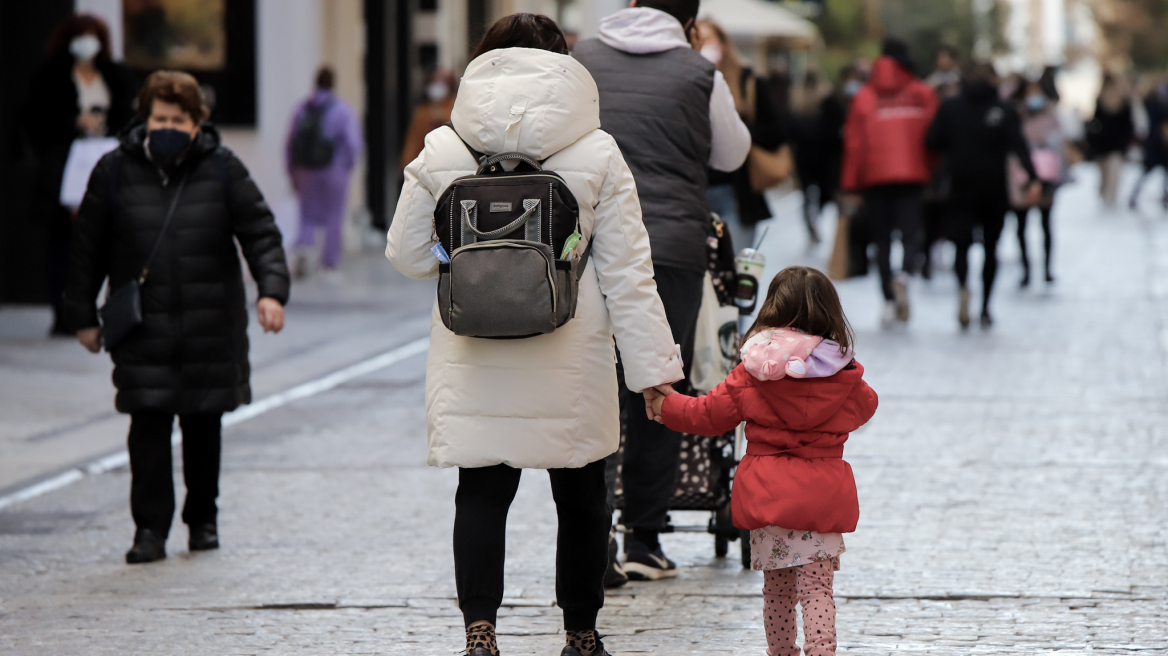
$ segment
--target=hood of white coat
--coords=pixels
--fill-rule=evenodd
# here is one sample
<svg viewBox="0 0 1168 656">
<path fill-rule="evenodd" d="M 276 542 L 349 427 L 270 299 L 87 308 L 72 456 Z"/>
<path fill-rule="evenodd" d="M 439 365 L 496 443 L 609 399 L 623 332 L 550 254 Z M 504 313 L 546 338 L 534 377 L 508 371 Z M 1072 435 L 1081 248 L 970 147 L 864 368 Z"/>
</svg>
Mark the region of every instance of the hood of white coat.
<svg viewBox="0 0 1168 656">
<path fill-rule="evenodd" d="M 673 16 L 656 9 L 635 7 L 621 10 L 602 19 L 599 26 L 599 39 L 608 46 L 632 54 L 648 54 L 678 48 L 690 48 L 682 26 Z"/>
<path fill-rule="evenodd" d="M 571 57 L 537 49 L 509 48 L 490 51 L 478 57 L 469 64 L 461 81 L 450 120 L 459 134 L 474 150 L 487 154 L 517 151 L 541 160 L 551 156 L 600 126 L 598 92 L 595 82 L 585 67 Z"/>
</svg>

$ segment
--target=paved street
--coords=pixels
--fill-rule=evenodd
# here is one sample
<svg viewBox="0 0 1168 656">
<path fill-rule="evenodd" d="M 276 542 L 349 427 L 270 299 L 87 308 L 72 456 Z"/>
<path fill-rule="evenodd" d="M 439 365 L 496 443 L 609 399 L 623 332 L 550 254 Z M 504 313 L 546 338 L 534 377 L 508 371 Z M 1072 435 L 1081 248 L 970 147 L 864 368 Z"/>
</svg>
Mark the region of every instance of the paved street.
<svg viewBox="0 0 1168 656">
<path fill-rule="evenodd" d="M 993 330 L 960 332 L 956 320 L 956 287 L 948 270 L 913 288 L 913 321 L 903 329 L 880 330 L 876 275 L 838 285 L 859 337 L 858 354 L 882 403 L 873 421 L 854 435 L 844 455 L 857 473 L 862 516 L 836 578 L 841 654 L 923 654 L 1168 653 L 1168 220 L 1153 203 L 1136 212 L 1099 210 L 1092 167 L 1079 167 L 1080 183 L 1061 192 L 1056 210 L 1056 284 L 1021 290 L 1012 222 L 1004 235 Z M 55 492 L 0 510 L 0 654 L 380 654 L 451 655 L 462 650 L 461 619 L 455 604 L 450 537 L 457 472 L 425 467 L 424 357 L 417 356 L 225 429 L 219 552 L 187 554 L 185 529 L 176 519 L 166 562 L 128 568 L 121 559 L 132 537 L 126 468 L 83 479 Z M 113 415 L 107 363 L 66 342 L 44 343 L 36 312 L 5 307 L 0 316 L 0 487 L 10 491 L 116 448 L 124 440 L 126 420 Z M 433 284 L 404 281 L 374 254 L 351 262 L 344 283 L 315 282 L 293 290 L 287 335 L 253 337 L 256 397 L 262 398 L 424 336 Z M 599 624 L 614 654 L 764 654 L 759 573 L 742 570 L 735 558 L 715 560 L 711 536 L 665 535 L 665 551 L 683 567 L 678 581 L 631 584 L 610 594 Z M 557 654 L 563 641 L 554 596 L 555 516 L 544 472 L 526 472 L 509 521 L 507 599 L 500 620 L 500 645 L 505 655 Z M 772 271 L 793 262 L 825 266 L 831 240 L 809 251 L 793 197 L 775 199 L 780 212 L 764 243 Z M 674 523 L 705 523 L 702 513 L 675 513 Z"/>
</svg>

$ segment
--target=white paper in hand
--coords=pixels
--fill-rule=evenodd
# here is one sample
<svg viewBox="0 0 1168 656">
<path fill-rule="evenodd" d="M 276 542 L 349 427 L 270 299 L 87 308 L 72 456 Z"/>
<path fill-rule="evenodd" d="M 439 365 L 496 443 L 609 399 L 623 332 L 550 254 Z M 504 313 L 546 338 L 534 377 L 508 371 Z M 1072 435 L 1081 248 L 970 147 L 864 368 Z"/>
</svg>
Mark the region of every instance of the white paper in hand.
<svg viewBox="0 0 1168 656">
<path fill-rule="evenodd" d="M 116 138 L 109 137 L 105 138 L 86 138 L 73 140 L 66 164 L 59 197 L 60 204 L 75 211 L 80 205 L 86 191 L 90 175 L 101 157 L 118 147 L 119 142 Z"/>
</svg>

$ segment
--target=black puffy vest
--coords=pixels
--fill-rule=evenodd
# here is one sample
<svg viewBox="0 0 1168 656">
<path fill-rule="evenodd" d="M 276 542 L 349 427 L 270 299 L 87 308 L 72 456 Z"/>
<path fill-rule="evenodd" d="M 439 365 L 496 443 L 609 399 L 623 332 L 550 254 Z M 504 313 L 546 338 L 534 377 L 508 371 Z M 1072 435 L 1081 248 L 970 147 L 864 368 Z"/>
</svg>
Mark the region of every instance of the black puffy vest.
<svg viewBox="0 0 1168 656">
<path fill-rule="evenodd" d="M 716 67 L 690 48 L 678 48 L 650 54 L 631 54 L 610 47 L 596 38 L 578 42 L 571 54 L 591 72 L 599 90 L 601 128 L 615 138 L 635 178 L 645 226 L 649 233 L 654 264 L 706 271 L 705 244 L 709 229 L 709 207 L 706 195 L 708 163 L 712 144 L 709 108 Z"/>
</svg>

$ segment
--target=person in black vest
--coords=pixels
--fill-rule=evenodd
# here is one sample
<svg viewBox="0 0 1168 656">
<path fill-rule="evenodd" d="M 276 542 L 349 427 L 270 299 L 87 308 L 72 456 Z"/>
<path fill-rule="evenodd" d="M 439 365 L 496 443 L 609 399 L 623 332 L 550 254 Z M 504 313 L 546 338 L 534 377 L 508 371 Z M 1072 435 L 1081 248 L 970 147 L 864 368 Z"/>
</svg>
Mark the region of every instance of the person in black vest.
<svg viewBox="0 0 1168 656">
<path fill-rule="evenodd" d="M 656 284 L 688 376 L 706 268 L 706 242 L 710 224 L 707 191 L 707 167 L 722 171 L 737 171 L 748 155 L 752 137 L 739 116 L 729 86 L 713 64 L 691 47 L 691 36 L 700 0 L 634 0 L 630 7 L 601 20 L 599 38 L 579 42 L 571 54 L 591 72 L 599 90 L 601 128 L 614 137 L 635 178 L 645 226 L 650 236 Z M 657 537 L 666 524 L 680 461 L 681 436 L 639 413 L 642 395 L 625 392 L 628 423 L 623 459 L 624 525 L 633 530 L 624 567 L 630 578 L 654 580 L 678 575 L 676 565 L 665 557 Z"/>
<path fill-rule="evenodd" d="M 47 286 L 55 317 L 50 333 L 55 336 L 72 336 L 75 332 L 63 319 L 61 302 L 69 260 L 68 255 L 73 223 L 72 209 L 61 205 L 60 194 L 67 159 L 74 140 L 82 138 L 114 136 L 133 118 L 132 102 L 137 89 L 135 78 L 126 68 L 111 59 L 109 28 L 101 18 L 88 14 L 76 14 L 64 20 L 53 33 L 46 49 L 49 58 L 33 80 L 21 120 L 24 135 L 37 157 L 37 174 L 34 194 L 34 218 L 48 231 Z"/>
<path fill-rule="evenodd" d="M 78 340 L 91 352 L 98 353 L 103 343 L 95 301 L 107 277 L 112 291 L 139 279 L 142 322 L 108 349 L 113 361 L 117 411 L 132 415 L 128 441 L 131 475 L 131 511 L 138 530 L 125 560 L 132 565 L 166 558 L 165 544 L 175 509 L 170 436 L 177 413 L 183 433 L 182 448 L 187 495 L 181 518 L 190 528 L 189 548 L 194 551 L 218 548 L 217 506 L 222 414 L 250 401 L 246 295 L 236 245 L 237 241 L 258 288 L 257 319 L 266 332 L 280 332 L 284 323 L 283 307 L 289 295 L 289 276 L 280 233 L 271 212 L 242 162 L 221 143 L 217 129 L 204 121 L 209 113 L 193 76 L 164 70 L 150 75 L 138 99 L 142 121 L 121 134 L 121 146 L 101 159 L 93 172 L 75 226 L 64 303 L 65 318 L 78 329 Z"/>
</svg>

